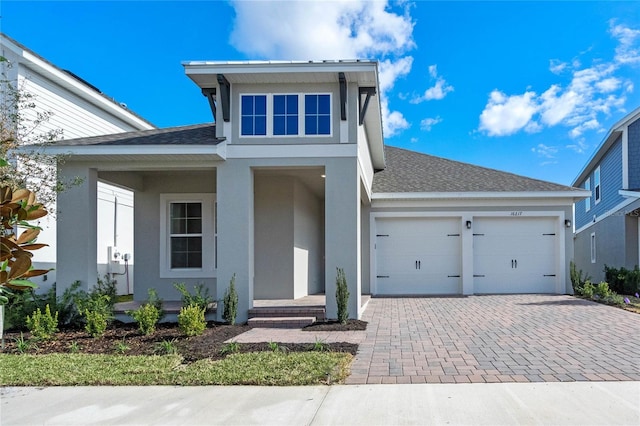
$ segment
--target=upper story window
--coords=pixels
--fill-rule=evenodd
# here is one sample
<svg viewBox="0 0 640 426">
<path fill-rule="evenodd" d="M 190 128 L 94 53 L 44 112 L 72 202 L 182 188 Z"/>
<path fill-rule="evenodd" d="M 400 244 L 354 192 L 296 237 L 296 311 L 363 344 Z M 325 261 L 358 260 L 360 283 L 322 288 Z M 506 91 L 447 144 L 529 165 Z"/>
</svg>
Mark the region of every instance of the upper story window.
<svg viewBox="0 0 640 426">
<path fill-rule="evenodd" d="M 243 95 L 241 102 L 241 135 L 264 136 L 267 134 L 267 95 Z"/>
<path fill-rule="evenodd" d="M 241 109 L 240 114 L 240 136 L 245 137 L 257 136 L 262 137 L 303 136 L 332 136 L 332 117 L 331 94 L 242 94 L 240 98 Z"/>
<path fill-rule="evenodd" d="M 600 166 L 598 166 L 595 171 L 594 174 L 594 184 L 595 198 L 595 202 L 596 204 L 600 202 L 601 198 L 601 187 L 600 170 Z"/>
<path fill-rule="evenodd" d="M 297 135 L 298 133 L 299 122 L 298 105 L 298 95 L 273 95 L 273 135 Z"/>
<path fill-rule="evenodd" d="M 585 210 L 586 212 L 590 211 L 591 207 L 591 194 L 588 199 L 587 197 L 585 200 Z M 584 187 L 585 189 L 590 191 L 591 189 L 591 182 L 590 178 L 591 177 L 587 178 L 584 184 Z"/>
<path fill-rule="evenodd" d="M 331 135 L 331 100 L 329 94 L 313 94 L 311 95 L 305 95 L 305 135 Z"/>
</svg>

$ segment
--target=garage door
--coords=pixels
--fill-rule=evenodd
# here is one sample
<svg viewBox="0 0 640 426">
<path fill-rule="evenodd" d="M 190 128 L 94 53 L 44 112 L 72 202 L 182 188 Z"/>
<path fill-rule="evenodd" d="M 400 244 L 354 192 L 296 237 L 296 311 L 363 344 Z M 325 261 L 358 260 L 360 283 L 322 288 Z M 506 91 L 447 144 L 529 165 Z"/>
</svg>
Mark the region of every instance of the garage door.
<svg viewBox="0 0 640 426">
<path fill-rule="evenodd" d="M 474 243 L 474 293 L 556 293 L 556 266 L 558 237 L 555 218 L 506 218 L 476 218 L 473 223 Z"/>
<path fill-rule="evenodd" d="M 461 253 L 460 218 L 377 218 L 376 223 L 376 240 L 375 244 L 376 256 L 376 294 L 398 295 L 423 294 L 459 294 L 461 286 Z"/>
</svg>

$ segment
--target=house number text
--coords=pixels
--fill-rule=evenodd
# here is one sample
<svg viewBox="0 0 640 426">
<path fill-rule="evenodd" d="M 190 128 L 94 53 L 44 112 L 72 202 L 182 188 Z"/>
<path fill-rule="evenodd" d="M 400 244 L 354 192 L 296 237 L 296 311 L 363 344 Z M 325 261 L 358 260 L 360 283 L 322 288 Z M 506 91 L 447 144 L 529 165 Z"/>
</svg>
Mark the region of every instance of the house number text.
<svg viewBox="0 0 640 426">
<path fill-rule="evenodd" d="M 522 216 L 523 212 L 521 211 L 513 211 L 509 214 L 512 216 Z"/>
</svg>

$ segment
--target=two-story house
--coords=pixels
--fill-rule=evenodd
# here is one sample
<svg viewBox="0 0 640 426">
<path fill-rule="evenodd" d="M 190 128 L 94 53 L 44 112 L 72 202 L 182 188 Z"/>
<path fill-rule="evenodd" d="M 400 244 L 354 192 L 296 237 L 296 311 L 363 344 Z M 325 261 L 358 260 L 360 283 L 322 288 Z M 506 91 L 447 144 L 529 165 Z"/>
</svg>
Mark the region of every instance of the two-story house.
<svg viewBox="0 0 640 426">
<path fill-rule="evenodd" d="M 95 193 L 99 180 L 131 189 L 134 193 L 135 300 L 144 300 L 151 286 L 166 300 L 178 300 L 172 282 L 205 283 L 219 301 L 235 274 L 239 298 L 239 321 L 246 320 L 255 299 L 296 299 L 312 294 L 325 294 L 326 316 L 336 318 L 337 308 L 335 298 L 336 267 L 345 269 L 350 294 L 349 315 L 358 318 L 363 310 L 362 295 L 412 295 L 506 293 L 567 293 L 568 262 L 573 256 L 571 224 L 573 201 L 585 196 L 586 191 L 409 151 L 384 145 L 379 94 L 378 65 L 375 61 L 275 62 L 253 61 L 249 62 L 184 62 L 186 72 L 207 98 L 216 123 L 61 141 L 46 150 L 69 155 L 58 171 L 65 176 L 83 176 L 83 184 L 60 194 L 59 228 L 72 231 L 58 233 L 58 282 L 62 291 L 64 284 L 79 280 L 86 286 L 95 281 L 96 219 Z"/>
<path fill-rule="evenodd" d="M 596 282 L 604 279 L 604 266 L 632 268 L 640 263 L 640 225 L 640 107 L 616 123 L 609 131 L 603 141 L 573 182 L 574 186 L 590 191 L 590 197 L 575 203 L 575 261 L 577 268 L 583 270 Z"/>
<path fill-rule="evenodd" d="M 6 59 L 0 66 L 3 80 L 24 95 L 29 94 L 35 107 L 20 110 L 21 117 L 25 120 L 34 121 L 39 113 L 50 113 L 50 117 L 32 130 L 40 134 L 50 131 L 62 131 L 61 138 L 70 139 L 132 131 L 154 129 L 153 125 L 133 112 L 124 105 L 104 95 L 99 89 L 80 78 L 70 71 L 61 69 L 7 35 L 0 33 L 0 55 Z M 115 257 L 115 253 L 131 253 L 133 249 L 133 193 L 126 189 L 100 182 L 97 189 L 97 205 L 96 210 L 101 226 L 99 230 L 96 257 L 98 274 L 113 273 L 120 293 L 127 293 L 127 278 L 130 291 L 133 287 L 133 259 L 130 260 L 129 276 L 125 276 L 122 256 Z M 39 221 L 43 231 L 37 240 L 50 246 L 34 252 L 34 261 L 38 268 L 48 269 L 53 268 L 46 276 L 34 279 L 42 292 L 56 281 L 56 216 L 52 214 Z M 3 109 L 12 107 L 10 102 L 3 102 Z M 56 205 L 51 205 L 50 212 L 56 212 Z"/>
</svg>

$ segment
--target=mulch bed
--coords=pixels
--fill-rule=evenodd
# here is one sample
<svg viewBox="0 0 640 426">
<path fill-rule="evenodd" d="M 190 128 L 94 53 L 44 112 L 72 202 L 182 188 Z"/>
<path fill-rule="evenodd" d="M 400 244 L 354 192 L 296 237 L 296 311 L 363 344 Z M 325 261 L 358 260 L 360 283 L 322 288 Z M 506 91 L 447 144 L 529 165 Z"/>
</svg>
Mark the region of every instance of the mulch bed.
<svg viewBox="0 0 640 426">
<path fill-rule="evenodd" d="M 167 341 L 172 342 L 187 363 L 203 359 L 220 359 L 226 356 L 222 350 L 226 345 L 224 342 L 251 329 L 245 325 L 229 325 L 213 322 L 209 322 L 203 334 L 199 336 L 188 337 L 181 333 L 176 323 L 165 323 L 159 324 L 155 332 L 149 336 L 142 335 L 135 324 L 116 323 L 108 328 L 104 336 L 97 338 L 92 338 L 83 329 L 63 329 L 55 335 L 54 339 L 47 341 L 38 341 L 26 352 L 32 354 L 70 353 L 72 345 L 77 345 L 79 353 L 96 354 L 119 354 L 118 345 L 125 344 L 129 349 L 123 352 L 124 355 L 147 355 L 162 354 L 160 343 Z M 20 338 L 20 332 L 4 332 L 5 347 L 0 352 L 5 353 L 19 353 L 15 340 Z M 326 343 L 323 348 L 326 350 L 356 354 L 357 345 L 349 343 Z M 267 341 L 262 343 L 239 343 L 239 352 L 250 352 L 271 350 Z M 284 350 L 299 352 L 314 350 L 314 344 L 296 344 L 282 343 L 278 346 Z M 24 339 L 28 340 L 31 335 L 27 332 L 23 332 Z"/>
<path fill-rule="evenodd" d="M 316 322 L 302 329 L 304 331 L 362 331 L 366 330 L 367 322 L 359 320 L 349 319 L 345 324 L 341 324 L 338 320 L 332 320 L 322 321 Z"/>
</svg>

